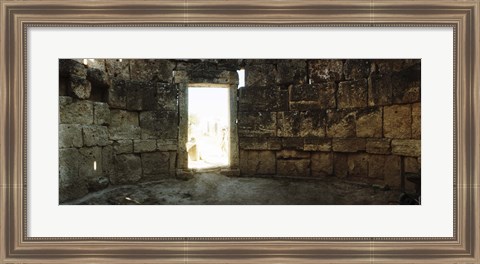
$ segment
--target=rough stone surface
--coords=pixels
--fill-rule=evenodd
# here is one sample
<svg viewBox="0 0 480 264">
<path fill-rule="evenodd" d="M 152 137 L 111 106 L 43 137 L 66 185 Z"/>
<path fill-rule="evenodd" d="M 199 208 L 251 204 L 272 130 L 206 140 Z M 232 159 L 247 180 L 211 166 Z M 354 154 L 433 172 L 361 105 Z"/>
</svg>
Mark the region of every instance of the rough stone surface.
<svg viewBox="0 0 480 264">
<path fill-rule="evenodd" d="M 110 178 L 111 183 L 115 185 L 125 184 L 129 184 L 137 182 L 141 179 L 142 175 L 142 162 L 140 156 L 135 154 L 123 154 L 119 155 L 116 155 L 115 160 L 115 172 L 114 176 Z"/>
<path fill-rule="evenodd" d="M 348 137 L 354 137 L 356 134 L 355 125 L 356 113 L 355 111 L 339 110 L 327 110 L 327 116 L 326 133 L 327 137 L 339 137 L 343 138 Z"/>
<path fill-rule="evenodd" d="M 71 103 L 60 104 L 60 124 L 93 124 L 93 104 L 91 101 L 81 100 L 79 101 L 74 101 Z"/>
<path fill-rule="evenodd" d="M 357 154 L 352 154 L 348 155 L 348 175 L 352 177 L 367 177 L 368 175 L 368 155 L 364 153 L 355 153 Z"/>
<path fill-rule="evenodd" d="M 387 105 L 391 104 L 392 100 L 392 81 L 390 75 L 384 74 L 372 73 L 368 80 L 368 102 L 369 106 L 380 106 Z"/>
<path fill-rule="evenodd" d="M 310 177 L 310 160 L 308 159 L 283 160 L 280 159 L 281 160 L 277 160 L 277 172 L 278 176 L 289 177 Z"/>
<path fill-rule="evenodd" d="M 152 82 L 132 81 L 125 81 L 126 99 L 126 109 L 131 111 L 150 110 L 154 110 L 156 105 L 156 96 L 157 90 L 155 86 Z"/>
<path fill-rule="evenodd" d="M 343 71 L 343 60 L 312 60 L 308 62 L 309 76 L 313 83 L 317 83 L 329 81 L 339 81 L 342 79 Z"/>
<path fill-rule="evenodd" d="M 114 157 L 115 159 L 114 149 L 112 145 L 109 145 L 102 148 L 102 162 L 103 176 L 107 178 L 109 182 L 110 176 L 111 178 L 114 173 L 114 167 L 115 169 L 114 161 L 115 163 Z"/>
<path fill-rule="evenodd" d="M 411 105 L 393 105 L 391 106 L 384 106 L 384 118 L 383 122 L 384 130 L 384 136 L 388 138 L 411 138 L 411 125 L 412 121 L 411 110 Z"/>
<path fill-rule="evenodd" d="M 343 68 L 346 81 L 347 80 L 356 80 L 365 78 L 368 76 L 370 69 L 370 62 L 369 60 L 359 59 L 348 59 L 344 64 L 344 68 Z"/>
<path fill-rule="evenodd" d="M 282 150 L 277 152 L 276 151 L 276 155 L 277 159 L 308 159 L 310 158 L 310 154 L 309 152 L 293 150 Z"/>
<path fill-rule="evenodd" d="M 120 59 L 112 59 L 108 60 L 105 60 L 105 66 L 107 74 L 108 75 L 110 79 L 116 79 L 129 80 L 130 78 L 130 60 L 126 59 L 122 59 L 120 62 Z"/>
<path fill-rule="evenodd" d="M 153 139 L 149 139 L 151 140 L 134 140 L 134 153 L 152 152 L 156 150 L 157 148 L 157 141 Z"/>
<path fill-rule="evenodd" d="M 276 73 L 275 65 L 271 64 L 265 64 L 260 64 L 258 65 L 254 64 L 245 66 L 245 79 L 246 87 L 249 88 L 255 86 L 263 86 L 275 83 L 275 79 Z"/>
<path fill-rule="evenodd" d="M 382 108 L 365 108 L 367 109 L 359 110 L 356 114 L 356 137 L 369 137 L 378 138 L 382 137 Z"/>
<path fill-rule="evenodd" d="M 69 94 L 75 97 L 76 98 L 83 99 L 87 99 L 90 97 L 92 88 L 90 83 L 87 79 L 73 76 L 70 78 L 70 82 L 68 88 Z"/>
<path fill-rule="evenodd" d="M 391 143 L 392 147 L 392 153 L 397 155 L 419 157 L 421 154 L 421 141 L 419 140 L 398 140 L 394 139 Z"/>
<path fill-rule="evenodd" d="M 157 139 L 156 143 L 157 145 L 157 150 L 162 151 L 176 151 L 177 149 L 177 144 L 178 144 L 176 139 Z"/>
<path fill-rule="evenodd" d="M 291 138 L 282 138 L 281 141 L 281 145 L 282 149 L 288 149 L 303 150 L 305 140 L 301 137 L 293 137 Z"/>
<path fill-rule="evenodd" d="M 137 112 L 133 112 L 122 110 L 111 110 L 111 124 L 109 130 L 110 139 L 114 140 L 131 139 L 140 139 L 141 134 L 141 130 L 139 126 L 139 118 Z"/>
<path fill-rule="evenodd" d="M 333 151 L 338 152 L 353 152 L 364 151 L 366 148 L 366 140 L 364 139 L 358 138 L 344 139 L 340 139 L 334 138 L 332 141 L 332 147 Z"/>
<path fill-rule="evenodd" d="M 84 145 L 87 146 L 105 146 L 109 144 L 108 135 L 108 130 L 106 126 L 90 125 L 86 125 L 84 126 L 83 127 L 83 135 Z"/>
<path fill-rule="evenodd" d="M 282 84 L 298 83 L 302 83 L 306 81 L 307 77 L 307 66 L 305 60 L 280 60 L 276 65 L 276 82 Z"/>
<path fill-rule="evenodd" d="M 113 147 L 114 151 L 116 154 L 120 154 L 133 153 L 133 140 L 118 140 L 113 143 Z"/>
<path fill-rule="evenodd" d="M 385 156 L 384 177 L 384 182 L 391 187 L 395 188 L 399 188 L 401 184 L 401 160 L 399 156 L 391 155 L 389 156 Z"/>
<path fill-rule="evenodd" d="M 378 154 L 390 154 L 391 152 L 391 141 L 392 140 L 383 138 L 381 139 L 367 139 L 366 146 L 366 151 L 367 153 Z"/>
<path fill-rule="evenodd" d="M 87 72 L 87 79 L 91 84 L 94 90 L 95 89 L 104 89 L 109 87 L 110 85 L 110 80 L 108 76 L 105 71 L 100 69 L 94 68 L 89 68 Z"/>
<path fill-rule="evenodd" d="M 271 151 L 240 151 L 240 170 L 242 175 L 271 175 L 275 174 L 276 170 L 276 165 L 275 152 Z"/>
<path fill-rule="evenodd" d="M 145 111 L 140 113 L 140 126 L 142 129 L 141 133 L 142 135 L 142 139 L 155 139 L 159 138 L 166 139 L 172 139 L 177 138 L 178 130 L 178 113 L 170 111 Z"/>
<path fill-rule="evenodd" d="M 359 79 L 354 81 L 350 81 L 340 82 L 338 88 L 337 97 L 338 103 L 338 107 L 343 109 L 348 108 L 352 108 L 367 107 L 367 79 Z"/>
<path fill-rule="evenodd" d="M 108 104 L 101 102 L 93 102 L 94 112 L 94 124 L 99 125 L 109 125 L 110 123 L 110 110 Z"/>
<path fill-rule="evenodd" d="M 130 60 L 130 76 L 132 80 L 163 82 L 167 83 L 172 81 L 173 77 L 173 71 L 175 67 L 175 63 L 165 60 L 143 59 Z"/>
<path fill-rule="evenodd" d="M 419 158 L 411 157 L 404 157 L 404 169 L 406 173 L 420 173 L 421 164 L 420 163 L 418 159 Z"/>
<path fill-rule="evenodd" d="M 311 154 L 311 173 L 313 177 L 317 177 L 330 176 L 333 174 L 333 154 L 330 152 L 315 152 Z"/>
<path fill-rule="evenodd" d="M 69 77 L 73 76 L 78 77 L 86 77 L 87 73 L 87 67 L 81 63 L 74 60 L 68 59 L 60 59 L 59 62 L 59 68 L 60 76 L 69 78 Z"/>
<path fill-rule="evenodd" d="M 279 112 L 277 116 L 278 124 L 277 136 L 282 137 L 325 137 L 325 111 L 303 111 L 301 112 Z"/>
<path fill-rule="evenodd" d="M 149 179 L 163 178 L 168 177 L 169 173 L 170 163 L 170 157 L 169 152 L 155 152 L 151 153 L 142 153 L 141 155 L 142 159 L 143 177 Z"/>
<path fill-rule="evenodd" d="M 333 82 L 326 83 L 306 84 L 301 85 L 297 85 L 290 88 L 290 110 L 305 110 L 320 109 L 335 108 L 336 106 L 335 94 L 336 88 L 336 84 Z"/>
<path fill-rule="evenodd" d="M 399 72 L 392 74 L 392 83 L 393 87 L 392 91 L 393 101 L 395 103 L 411 103 L 420 101 L 420 80 L 421 76 L 420 71 L 420 65 L 417 64 L 413 66 Z"/>
<path fill-rule="evenodd" d="M 239 138 L 239 147 L 240 149 L 249 150 L 278 150 L 282 148 L 282 143 L 281 139 L 277 138 L 271 138 L 261 137 L 257 138 L 247 137 L 243 137 Z"/>
<path fill-rule="evenodd" d="M 156 98 L 155 96 L 156 102 L 155 109 L 165 111 L 178 111 L 178 101 L 177 103 L 178 90 L 176 86 L 175 85 L 165 84 L 157 84 L 156 93 Z"/>
<path fill-rule="evenodd" d="M 63 148 L 82 147 L 83 145 L 82 131 L 82 127 L 81 125 L 71 124 L 60 124 L 59 127 L 59 148 Z"/>
<path fill-rule="evenodd" d="M 107 102 L 110 107 L 111 108 L 126 109 L 127 105 L 127 98 L 126 81 L 121 79 L 117 80 L 115 78 L 108 90 L 107 101 Z"/>
<path fill-rule="evenodd" d="M 260 112 L 279 111 L 283 111 L 288 110 L 288 90 L 283 90 L 278 87 L 262 86 L 248 86 L 243 88 L 239 89 L 239 103 L 238 108 L 240 112 Z"/>
<path fill-rule="evenodd" d="M 304 143 L 304 148 L 302 148 L 306 151 L 330 151 L 332 150 L 332 146 L 331 139 L 315 138 L 305 138 Z"/>
<path fill-rule="evenodd" d="M 415 139 L 421 139 L 421 107 L 420 103 L 414 103 L 416 104 L 412 104 L 412 138 Z"/>
<path fill-rule="evenodd" d="M 60 202 L 68 201 L 82 197 L 88 193 L 85 182 L 82 178 L 79 177 L 79 151 L 75 148 L 68 148 L 64 149 L 59 149 L 59 188 Z"/>
<path fill-rule="evenodd" d="M 241 137 L 272 136 L 276 136 L 276 132 L 277 114 L 274 112 L 238 112 L 238 135 Z"/>
<path fill-rule="evenodd" d="M 344 178 L 348 176 L 349 167 L 348 166 L 348 155 L 344 153 L 340 153 L 336 152 L 338 153 L 333 153 L 333 161 L 334 175 L 339 178 Z"/>
</svg>

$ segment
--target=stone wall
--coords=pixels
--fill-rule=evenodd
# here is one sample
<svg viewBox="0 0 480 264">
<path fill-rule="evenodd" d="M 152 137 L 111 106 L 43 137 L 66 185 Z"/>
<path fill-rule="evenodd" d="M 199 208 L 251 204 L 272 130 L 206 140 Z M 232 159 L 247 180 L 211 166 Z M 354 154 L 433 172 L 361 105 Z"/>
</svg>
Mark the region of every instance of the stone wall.
<svg viewBox="0 0 480 264">
<path fill-rule="evenodd" d="M 317 178 L 322 177 L 338 177 L 346 180 L 387 185 L 393 188 L 400 188 L 403 181 L 407 189 L 414 188 L 402 179 L 405 172 L 420 173 L 420 60 L 350 60 L 247 60 L 245 64 L 246 86 L 240 89 L 239 96 L 238 128 L 240 155 L 240 170 L 243 176 L 261 175 L 268 176 Z"/>
<path fill-rule="evenodd" d="M 236 70 L 244 68 L 246 73 L 246 86 L 239 89 L 237 107 L 239 163 L 241 176 L 269 176 L 310 178 L 337 177 L 355 181 L 384 184 L 398 189 L 402 183 L 402 172 L 420 172 L 420 60 L 243 60 L 237 59 L 205 60 L 115 60 L 86 60 L 86 66 L 83 60 L 59 60 L 60 122 L 59 126 L 60 202 L 81 197 L 90 192 L 112 185 L 131 184 L 139 182 L 175 177 L 176 169 L 184 166 L 178 154 L 184 149 L 179 144 L 182 140 L 179 125 L 182 121 L 179 99 L 182 78 L 192 82 L 231 83 Z M 92 165 L 96 161 L 96 171 Z"/>
</svg>

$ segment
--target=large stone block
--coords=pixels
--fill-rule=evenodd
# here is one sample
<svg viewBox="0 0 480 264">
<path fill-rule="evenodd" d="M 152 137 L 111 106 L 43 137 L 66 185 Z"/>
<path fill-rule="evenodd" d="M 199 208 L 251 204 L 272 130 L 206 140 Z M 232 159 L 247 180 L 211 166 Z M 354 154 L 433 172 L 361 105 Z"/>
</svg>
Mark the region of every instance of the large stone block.
<svg viewBox="0 0 480 264">
<path fill-rule="evenodd" d="M 115 154 L 122 154 L 133 153 L 133 140 L 118 140 L 113 142 L 113 149 Z"/>
<path fill-rule="evenodd" d="M 384 117 L 383 121 L 384 133 L 384 137 L 391 138 L 411 138 L 411 122 L 412 124 L 411 105 L 393 105 L 391 106 L 384 106 Z"/>
<path fill-rule="evenodd" d="M 397 139 L 399 140 L 395 139 L 391 141 L 392 149 L 392 153 L 397 155 L 419 157 L 421 154 L 421 142 L 420 140 L 416 140 L 402 139 L 404 140 Z"/>
<path fill-rule="evenodd" d="M 134 153 L 153 152 L 157 149 L 157 141 L 153 139 L 148 139 L 150 140 L 134 140 Z"/>
<path fill-rule="evenodd" d="M 381 179 L 383 180 L 385 175 L 385 161 L 387 157 L 386 155 L 369 155 L 368 160 L 368 177 L 372 178 Z"/>
<path fill-rule="evenodd" d="M 271 151 L 246 151 L 242 150 L 240 153 L 240 171 L 242 175 L 247 175 L 251 176 L 256 175 L 272 175 L 276 173 L 276 165 L 275 152 Z"/>
<path fill-rule="evenodd" d="M 164 111 L 178 111 L 178 89 L 176 85 L 172 84 L 157 84 L 157 88 L 156 92 L 157 92 L 155 99 L 156 99 L 156 104 L 155 109 L 161 110 Z"/>
<path fill-rule="evenodd" d="M 94 90 L 95 89 L 105 89 L 109 87 L 110 85 L 110 79 L 104 70 L 103 70 L 96 68 L 89 68 L 87 72 L 87 79 L 91 84 Z"/>
<path fill-rule="evenodd" d="M 336 106 L 335 94 L 336 88 L 336 84 L 333 82 L 326 83 L 307 84 L 292 86 L 290 89 L 290 110 L 307 110 L 320 109 L 335 108 Z"/>
<path fill-rule="evenodd" d="M 82 77 L 86 77 L 87 73 L 87 67 L 83 64 L 74 60 L 68 59 L 59 59 L 59 72 L 61 77 L 63 77 L 70 78 L 71 76 Z"/>
<path fill-rule="evenodd" d="M 343 109 L 348 108 L 352 108 L 367 107 L 367 79 L 359 79 L 354 81 L 350 81 L 340 82 L 338 88 L 337 96 L 338 104 L 338 108 Z"/>
<path fill-rule="evenodd" d="M 311 176 L 310 169 L 310 159 L 303 159 L 287 160 L 283 160 L 281 159 L 276 161 L 277 169 L 277 174 L 278 176 L 287 177 L 309 177 Z"/>
<path fill-rule="evenodd" d="M 140 123 L 142 139 L 173 139 L 177 138 L 178 130 L 178 116 L 177 112 L 169 111 L 147 111 L 140 113 Z"/>
<path fill-rule="evenodd" d="M 240 137 L 239 140 L 239 148 L 245 150 L 278 150 L 282 148 L 282 142 L 280 138 L 258 137 Z"/>
<path fill-rule="evenodd" d="M 414 174 L 420 173 L 421 169 L 421 165 L 419 159 L 415 157 L 404 157 L 403 162 L 404 160 L 404 169 L 406 173 L 416 173 Z"/>
<path fill-rule="evenodd" d="M 325 111 L 303 111 L 301 112 L 279 112 L 277 116 L 277 136 L 282 137 L 325 137 Z"/>
<path fill-rule="evenodd" d="M 348 166 L 348 155 L 344 153 L 333 153 L 333 163 L 334 175 L 339 178 L 344 178 L 348 176 L 349 167 Z"/>
<path fill-rule="evenodd" d="M 255 86 L 266 86 L 271 85 L 275 83 L 276 71 L 274 64 L 269 64 L 263 63 L 265 64 L 247 64 L 245 67 L 245 79 L 246 87 L 249 88 Z"/>
<path fill-rule="evenodd" d="M 281 138 L 281 145 L 282 149 L 288 149 L 303 150 L 305 139 L 302 137 L 293 137 L 289 138 Z"/>
<path fill-rule="evenodd" d="M 401 160 L 399 156 L 391 155 L 369 155 L 368 160 L 368 175 L 370 178 L 383 179 L 384 183 L 389 186 L 395 188 L 399 188 L 401 185 Z"/>
<path fill-rule="evenodd" d="M 153 180 L 168 177 L 170 170 L 170 156 L 169 152 L 155 152 L 151 153 L 141 153 L 142 163 L 143 175 L 143 179 Z"/>
<path fill-rule="evenodd" d="M 288 91 L 275 86 L 250 86 L 239 89 L 239 104 L 238 108 L 240 112 L 262 112 L 283 111 L 288 110 Z"/>
<path fill-rule="evenodd" d="M 127 110 L 137 111 L 146 110 L 154 110 L 156 106 L 156 99 L 157 89 L 155 85 L 151 82 L 137 81 L 125 81 L 126 99 L 126 106 Z"/>
<path fill-rule="evenodd" d="M 83 99 L 87 99 L 90 97 L 92 89 L 91 84 L 87 79 L 81 77 L 71 76 L 69 80 L 69 84 L 67 88 L 68 90 L 68 94 L 71 95 L 76 98 Z"/>
<path fill-rule="evenodd" d="M 108 130 L 106 126 L 90 125 L 86 125 L 84 126 L 83 127 L 83 135 L 84 145 L 87 146 L 105 146 L 109 144 L 108 135 Z"/>
<path fill-rule="evenodd" d="M 139 126 L 139 118 L 137 112 L 133 112 L 122 110 L 111 110 L 111 124 L 109 128 L 109 133 L 110 139 L 114 140 L 131 139 L 140 139 L 141 134 L 141 130 Z"/>
<path fill-rule="evenodd" d="M 59 148 L 64 148 L 81 147 L 83 146 L 82 127 L 81 125 L 71 124 L 60 124 L 59 127 Z"/>
<path fill-rule="evenodd" d="M 146 81 L 163 82 L 170 83 L 173 79 L 173 71 L 175 67 L 175 63 L 165 59 L 136 59 L 130 61 L 130 76 L 132 80 Z"/>
<path fill-rule="evenodd" d="M 356 137 L 372 137 L 377 138 L 382 137 L 382 108 L 368 108 L 360 110 L 356 113 Z"/>
<path fill-rule="evenodd" d="M 333 137 L 331 138 L 339 137 L 343 138 L 348 137 L 356 137 L 355 119 L 356 121 L 356 111 L 340 110 L 327 110 L 327 114 L 326 133 L 327 137 Z"/>
<path fill-rule="evenodd" d="M 421 104 L 419 103 L 414 103 L 416 104 L 412 104 L 412 138 L 415 139 L 420 139 L 421 137 Z"/>
<path fill-rule="evenodd" d="M 367 139 L 366 146 L 366 151 L 367 153 L 378 154 L 390 154 L 391 152 L 391 139 L 383 138 L 381 139 Z"/>
<path fill-rule="evenodd" d="M 67 103 L 65 102 L 60 104 L 60 124 L 93 124 L 93 115 L 94 117 L 93 108 L 93 102 L 84 100 L 74 101 L 71 103 Z"/>
<path fill-rule="evenodd" d="M 335 138 L 333 139 L 332 140 L 332 147 L 333 151 L 338 152 L 353 152 L 364 151 L 366 148 L 366 140 L 361 138 L 349 138 L 345 139 L 339 138 Z"/>
<path fill-rule="evenodd" d="M 393 103 L 411 103 L 420 101 L 420 94 L 421 78 L 420 63 L 392 75 L 392 89 Z"/>
<path fill-rule="evenodd" d="M 276 112 L 238 112 L 238 135 L 241 137 L 274 136 L 276 136 L 276 132 L 277 116 Z"/>
<path fill-rule="evenodd" d="M 276 158 L 279 159 L 308 159 L 310 158 L 310 154 L 309 152 L 294 150 L 282 150 L 276 152 Z"/>
<path fill-rule="evenodd" d="M 106 71 L 110 79 L 118 79 L 129 80 L 130 78 L 130 60 L 126 59 L 109 59 L 105 60 L 105 65 Z"/>
<path fill-rule="evenodd" d="M 107 101 L 110 108 L 125 109 L 126 109 L 127 105 L 127 94 L 126 81 L 122 79 L 114 79 L 111 86 L 109 87 L 107 95 Z"/>
<path fill-rule="evenodd" d="M 109 179 L 114 173 L 115 167 L 115 155 L 113 146 L 109 145 L 102 148 L 102 162 L 103 176 Z"/>
<path fill-rule="evenodd" d="M 306 82 L 307 76 L 307 66 L 305 60 L 295 59 L 285 59 L 283 60 L 279 60 L 276 65 L 276 82 L 281 84 L 300 83 Z"/>
<path fill-rule="evenodd" d="M 140 156 L 135 154 L 122 154 L 115 156 L 115 171 L 114 175 L 110 179 L 111 183 L 115 185 L 128 184 L 136 183 L 141 179 L 142 175 L 142 162 Z"/>
<path fill-rule="evenodd" d="M 110 123 L 110 110 L 108 104 L 101 102 L 95 102 L 93 103 L 94 109 L 94 124 L 99 125 L 109 125 Z"/>
<path fill-rule="evenodd" d="M 357 154 L 352 154 L 348 155 L 348 171 L 349 169 L 348 175 L 354 177 L 367 177 L 368 175 L 368 155 L 364 153 L 355 153 Z"/>
<path fill-rule="evenodd" d="M 177 151 L 178 143 L 176 139 L 158 139 L 156 142 L 157 146 L 157 150 L 162 151 Z"/>
<path fill-rule="evenodd" d="M 79 177 L 79 160 L 80 154 L 76 148 L 68 148 L 64 149 L 59 149 L 59 197 L 60 203 L 82 197 L 88 193 L 86 183 L 83 179 Z"/>
<path fill-rule="evenodd" d="M 417 64 L 420 65 L 421 61 L 420 59 L 376 59 L 378 60 L 373 60 L 375 67 L 376 71 L 377 71 L 382 74 L 402 71 Z"/>
<path fill-rule="evenodd" d="M 339 81 L 342 79 L 343 69 L 343 61 L 341 60 L 320 59 L 318 60 L 309 60 L 308 63 L 309 77 L 313 83 L 317 83 L 329 81 Z"/>
<path fill-rule="evenodd" d="M 331 151 L 332 147 L 332 144 L 331 139 L 319 138 L 305 138 L 304 143 L 304 147 L 302 148 L 306 151 Z"/>
<path fill-rule="evenodd" d="M 378 106 L 387 105 L 391 104 L 392 100 L 392 82 L 390 74 L 384 74 L 372 73 L 368 80 L 368 106 Z"/>
<path fill-rule="evenodd" d="M 311 154 L 311 173 L 313 177 L 318 177 L 329 176 L 333 174 L 333 153 L 329 152 L 315 152 Z"/>
<path fill-rule="evenodd" d="M 344 70 L 345 79 L 348 80 L 354 80 L 363 79 L 367 77 L 370 71 L 370 62 L 369 60 L 361 59 L 347 59 L 344 64 L 343 70 Z"/>
</svg>

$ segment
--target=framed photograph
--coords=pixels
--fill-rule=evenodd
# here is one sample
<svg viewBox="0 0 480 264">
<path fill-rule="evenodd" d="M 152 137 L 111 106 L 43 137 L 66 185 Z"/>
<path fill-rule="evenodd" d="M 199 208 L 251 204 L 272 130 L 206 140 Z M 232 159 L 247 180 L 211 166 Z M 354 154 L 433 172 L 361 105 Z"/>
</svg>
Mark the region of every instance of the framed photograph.
<svg viewBox="0 0 480 264">
<path fill-rule="evenodd" d="M 232 2 L 114 1 L 75 2 L 67 1 L 1 1 L 1 112 L 0 199 L 0 263 L 94 262 L 99 263 L 408 263 L 480 263 L 479 240 L 479 110 L 480 22 L 479 1 L 236 1 Z"/>
</svg>

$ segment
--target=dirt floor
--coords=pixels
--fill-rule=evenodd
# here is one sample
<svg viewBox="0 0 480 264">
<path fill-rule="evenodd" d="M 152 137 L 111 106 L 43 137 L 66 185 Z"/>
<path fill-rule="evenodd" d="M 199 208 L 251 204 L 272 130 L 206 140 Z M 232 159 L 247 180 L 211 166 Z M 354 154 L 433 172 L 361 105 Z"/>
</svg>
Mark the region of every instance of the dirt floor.
<svg viewBox="0 0 480 264">
<path fill-rule="evenodd" d="M 66 204 L 90 205 L 94 204 L 99 205 L 195 205 L 358 205 L 381 204 L 399 204 L 400 191 L 389 190 L 380 186 L 346 183 L 333 180 L 326 181 L 318 180 L 297 180 L 277 178 L 233 178 L 214 173 L 202 173 L 189 180 L 181 180 L 171 179 L 134 185 L 114 186 L 88 195 L 84 197 Z"/>
</svg>

